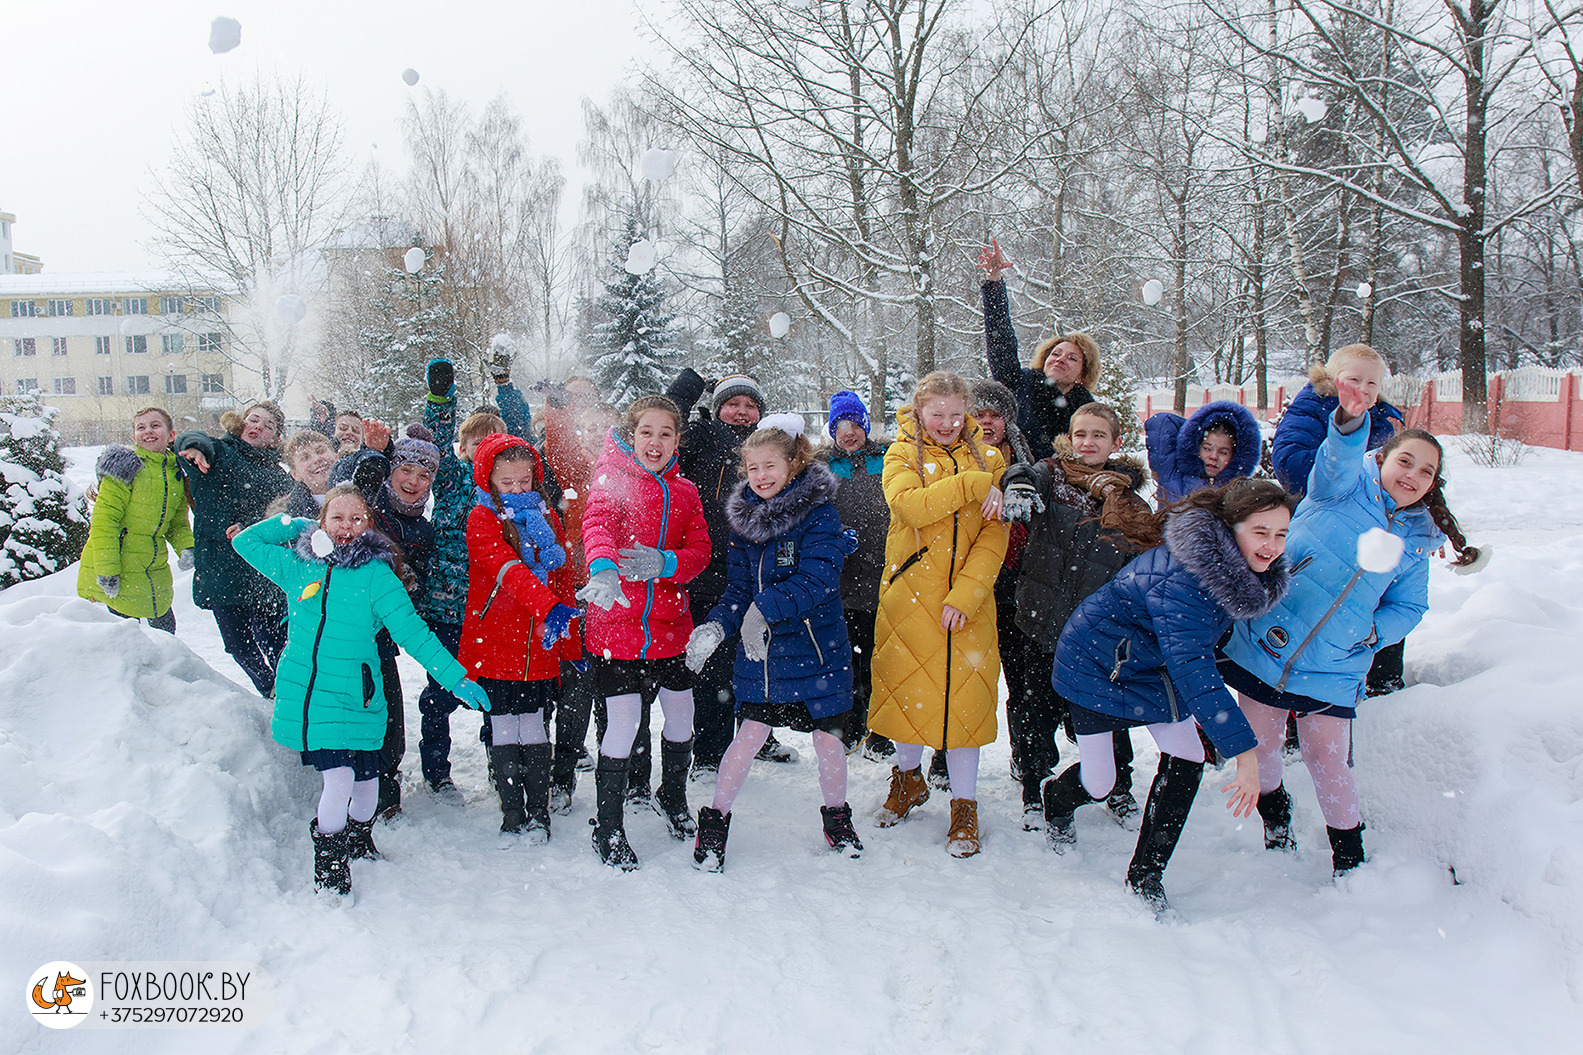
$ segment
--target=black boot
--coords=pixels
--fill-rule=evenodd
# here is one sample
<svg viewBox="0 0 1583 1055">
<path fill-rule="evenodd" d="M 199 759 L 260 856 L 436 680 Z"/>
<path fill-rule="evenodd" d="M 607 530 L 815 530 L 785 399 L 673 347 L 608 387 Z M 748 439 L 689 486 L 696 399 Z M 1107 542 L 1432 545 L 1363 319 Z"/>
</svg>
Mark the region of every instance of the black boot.
<svg viewBox="0 0 1583 1055">
<path fill-rule="evenodd" d="M 852 822 L 852 811 L 849 804 L 844 803 L 840 806 L 834 808 L 822 806 L 821 811 L 824 833 L 831 848 L 852 858 L 860 857 L 863 848 Z"/>
<path fill-rule="evenodd" d="M 624 810 L 629 762 L 627 758 L 613 758 L 600 754 L 595 772 L 597 816 L 591 842 L 603 863 L 629 871 L 639 867 L 639 862 L 624 833 Z"/>
<path fill-rule="evenodd" d="M 927 780 L 929 785 L 939 790 L 947 790 L 950 786 L 947 758 L 945 750 L 938 750 L 933 753 L 927 772 Z"/>
<path fill-rule="evenodd" d="M 553 753 L 549 800 L 551 812 L 564 815 L 570 812 L 573 795 L 575 791 L 577 767 L 584 753 L 575 748 L 557 746 Z"/>
<path fill-rule="evenodd" d="M 1044 816 L 1042 802 L 1042 785 L 1045 777 L 1031 769 L 1021 770 L 1017 778 L 1021 788 L 1023 831 L 1038 831 L 1044 827 Z"/>
<path fill-rule="evenodd" d="M 679 743 L 661 739 L 661 782 L 655 800 L 656 809 L 666 821 L 670 836 L 682 841 L 696 833 L 696 827 L 686 800 L 686 788 L 693 743 L 692 738 Z"/>
<path fill-rule="evenodd" d="M 500 802 L 502 815 L 500 831 L 504 833 L 517 834 L 524 830 L 527 819 L 524 807 L 524 796 L 522 780 L 522 745 L 516 744 L 492 745 L 489 752 Z"/>
<path fill-rule="evenodd" d="M 314 847 L 314 884 L 316 889 L 325 890 L 342 895 L 349 894 L 351 889 L 348 859 L 348 844 L 346 831 L 329 834 L 319 832 L 316 818 L 310 822 L 310 831 Z"/>
<path fill-rule="evenodd" d="M 1087 790 L 1081 782 L 1081 763 L 1070 766 L 1059 775 L 1044 780 L 1041 792 L 1046 836 L 1052 850 L 1057 853 L 1063 853 L 1067 847 L 1075 844 L 1074 814 L 1077 807 L 1097 800 Z"/>
<path fill-rule="evenodd" d="M 1124 827 L 1130 827 L 1140 811 L 1132 792 L 1133 773 L 1132 764 L 1134 756 L 1130 736 L 1130 730 L 1122 730 L 1113 734 L 1113 754 L 1117 775 L 1116 783 L 1106 798 L 1106 806 L 1115 822 Z"/>
<path fill-rule="evenodd" d="M 1163 755 L 1145 806 L 1136 849 L 1128 870 L 1127 883 L 1131 890 L 1150 905 L 1159 916 L 1170 908 L 1163 889 L 1163 872 L 1176 846 L 1201 781 L 1204 763 L 1187 761 L 1170 755 Z"/>
<path fill-rule="evenodd" d="M 697 834 L 693 856 L 695 864 L 700 870 L 715 872 L 722 871 L 730 821 L 731 816 L 711 807 L 701 807 L 697 821 Z"/>
<path fill-rule="evenodd" d="M 373 817 L 366 821 L 359 821 L 349 818 L 345 831 L 348 847 L 348 856 L 350 860 L 374 860 L 382 857 L 372 839 Z"/>
<path fill-rule="evenodd" d="M 1342 876 L 1356 868 L 1364 862 L 1365 858 L 1362 841 L 1362 833 L 1365 825 L 1360 822 L 1356 827 L 1349 829 L 1338 829 L 1326 826 L 1333 853 L 1333 874 L 1338 877 Z"/>
<path fill-rule="evenodd" d="M 1283 784 L 1270 792 L 1261 794 L 1256 805 L 1264 825 L 1264 837 L 1266 849 L 1275 850 L 1291 850 L 1294 845 L 1291 833 L 1291 800 Z"/>
<path fill-rule="evenodd" d="M 380 773 L 378 780 L 378 799 L 375 817 L 389 820 L 401 812 L 401 790 L 399 769 Z"/>
<path fill-rule="evenodd" d="M 520 778 L 525 816 L 524 830 L 530 842 L 540 845 L 550 839 L 550 816 L 549 803 L 552 749 L 548 742 L 521 746 Z"/>
</svg>

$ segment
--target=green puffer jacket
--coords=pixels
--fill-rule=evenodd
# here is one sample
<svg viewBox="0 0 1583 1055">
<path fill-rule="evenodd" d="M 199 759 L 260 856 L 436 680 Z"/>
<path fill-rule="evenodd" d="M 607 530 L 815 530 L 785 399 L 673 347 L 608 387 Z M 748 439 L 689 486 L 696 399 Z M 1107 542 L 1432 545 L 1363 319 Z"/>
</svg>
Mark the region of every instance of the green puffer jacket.
<svg viewBox="0 0 1583 1055">
<path fill-rule="evenodd" d="M 464 619 L 468 586 L 467 520 L 475 501 L 475 486 L 470 465 L 461 461 L 454 452 L 456 407 L 454 397 L 442 400 L 430 394 L 425 405 L 425 423 L 434 435 L 434 441 L 441 453 L 440 465 L 432 484 L 434 503 L 430 518 L 435 534 L 434 550 L 430 560 L 426 592 L 417 600 L 420 613 L 429 622 L 462 625 Z"/>
<path fill-rule="evenodd" d="M 179 553 L 195 546 L 188 520 L 185 494 L 175 454 L 111 445 L 102 453 L 95 467 L 99 482 L 88 538 L 82 554 L 78 585 L 79 596 L 106 604 L 114 611 L 130 617 L 155 618 L 169 612 L 173 598 L 172 576 L 167 559 L 166 542 Z M 99 577 L 119 576 L 119 593 L 108 599 L 96 581 Z"/>
<path fill-rule="evenodd" d="M 237 554 L 287 593 L 288 637 L 278 668 L 271 733 L 277 743 L 297 751 L 324 749 L 378 750 L 385 738 L 386 706 L 375 634 L 382 627 L 444 686 L 456 685 L 466 677 L 463 669 L 417 615 L 405 587 L 394 571 L 395 556 L 392 543 L 373 530 L 319 558 L 310 544 L 317 525 L 313 520 L 271 517 L 244 530 L 233 539 Z"/>
<path fill-rule="evenodd" d="M 179 460 L 193 498 L 195 547 L 194 602 L 203 609 L 232 605 L 282 605 L 281 595 L 239 557 L 226 536 L 226 529 L 234 523 L 245 527 L 259 520 L 270 502 L 291 490 L 292 481 L 279 463 L 279 451 L 273 448 L 256 448 L 229 433 L 217 439 L 197 430 L 181 434 L 174 443 L 175 452 L 196 448 L 209 463 L 208 473 L 201 472 L 188 459 Z"/>
</svg>

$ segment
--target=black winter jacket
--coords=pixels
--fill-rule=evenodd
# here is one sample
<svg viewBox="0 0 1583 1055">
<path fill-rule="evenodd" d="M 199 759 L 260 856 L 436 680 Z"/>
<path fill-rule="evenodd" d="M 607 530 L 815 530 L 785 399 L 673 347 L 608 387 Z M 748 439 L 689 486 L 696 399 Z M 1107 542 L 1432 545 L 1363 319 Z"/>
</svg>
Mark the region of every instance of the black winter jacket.
<svg viewBox="0 0 1583 1055">
<path fill-rule="evenodd" d="M 730 528 L 725 507 L 740 480 L 740 446 L 755 427 L 729 425 L 714 417 L 707 408 L 700 407 L 698 415 L 687 422 L 678 454 L 681 475 L 697 486 L 713 549 L 711 561 L 707 569 L 688 584 L 687 590 L 695 620 L 705 616 L 720 600 L 726 590 Z M 704 392 L 705 380 L 691 368 L 684 368 L 666 393 L 687 419 Z"/>
</svg>

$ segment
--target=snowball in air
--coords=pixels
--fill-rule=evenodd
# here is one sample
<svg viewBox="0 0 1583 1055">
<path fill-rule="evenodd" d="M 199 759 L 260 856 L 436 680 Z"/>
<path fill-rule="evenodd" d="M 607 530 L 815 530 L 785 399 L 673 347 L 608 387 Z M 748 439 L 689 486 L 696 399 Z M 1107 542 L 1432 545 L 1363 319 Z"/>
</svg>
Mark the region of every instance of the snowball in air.
<svg viewBox="0 0 1583 1055">
<path fill-rule="evenodd" d="M 785 337 L 789 332 L 791 324 L 790 316 L 784 312 L 776 312 L 769 317 L 768 322 L 769 331 L 772 337 L 778 339 Z"/>
<path fill-rule="evenodd" d="M 1164 290 L 1163 283 L 1156 279 L 1150 279 L 1143 284 L 1141 291 L 1142 298 L 1145 304 L 1151 306 L 1159 304 L 1163 297 Z"/>
<path fill-rule="evenodd" d="M 278 298 L 275 306 L 277 315 L 282 322 L 289 326 L 301 321 L 306 316 L 307 306 L 305 301 L 300 295 L 287 293 Z"/>
<path fill-rule="evenodd" d="M 1358 284 L 1356 291 L 1358 298 L 1365 299 L 1369 297 L 1373 291 L 1371 283 L 1365 281 Z"/>
<path fill-rule="evenodd" d="M 676 160 L 676 152 L 671 150 L 652 148 L 644 153 L 640 165 L 644 178 L 659 183 L 669 178 L 674 172 Z"/>
<path fill-rule="evenodd" d="M 407 68 L 402 72 L 401 77 L 404 82 L 409 86 L 415 86 L 419 80 L 419 74 L 415 69 Z"/>
<path fill-rule="evenodd" d="M 631 245 L 624 267 L 627 272 L 634 275 L 641 275 L 651 271 L 657 260 L 657 251 L 653 243 L 646 239 L 641 239 Z"/>
<path fill-rule="evenodd" d="M 313 553 L 319 557 L 326 557 L 334 550 L 335 546 L 329 535 L 323 529 L 316 529 L 311 536 L 310 545 Z"/>
<path fill-rule="evenodd" d="M 1376 526 L 1361 534 L 1357 542 L 1357 562 L 1364 571 L 1379 574 L 1388 573 L 1395 569 L 1404 551 L 1404 540 Z"/>
<path fill-rule="evenodd" d="M 239 21 L 230 17 L 220 16 L 212 20 L 208 46 L 214 54 L 221 54 L 231 51 L 241 44 L 241 26 Z"/>
<path fill-rule="evenodd" d="M 1329 108 L 1324 101 L 1311 97 L 1304 97 L 1296 101 L 1296 107 L 1307 123 L 1315 123 L 1323 119 Z"/>
<path fill-rule="evenodd" d="M 408 249 L 403 256 L 403 265 L 409 273 L 416 273 L 422 270 L 426 261 L 425 251 L 420 247 L 415 246 Z"/>
</svg>

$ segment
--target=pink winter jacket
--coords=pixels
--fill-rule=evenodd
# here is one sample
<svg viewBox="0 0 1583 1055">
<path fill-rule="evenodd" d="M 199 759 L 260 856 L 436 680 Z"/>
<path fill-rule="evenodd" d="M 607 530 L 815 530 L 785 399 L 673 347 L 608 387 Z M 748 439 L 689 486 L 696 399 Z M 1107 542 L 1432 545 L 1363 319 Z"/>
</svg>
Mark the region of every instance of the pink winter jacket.
<svg viewBox="0 0 1583 1055">
<path fill-rule="evenodd" d="M 693 625 L 684 585 L 709 566 L 712 547 L 696 485 L 680 476 L 676 459 L 657 475 L 640 465 L 630 447 L 612 431 L 595 469 L 582 525 L 584 551 L 591 575 L 610 563 L 619 563 L 619 550 L 641 544 L 665 550 L 671 574 L 649 581 L 621 581 L 629 607 L 618 604 L 608 612 L 596 605 L 589 608 L 585 633 L 586 649 L 591 656 L 626 660 L 673 657 L 684 653 Z"/>
</svg>

